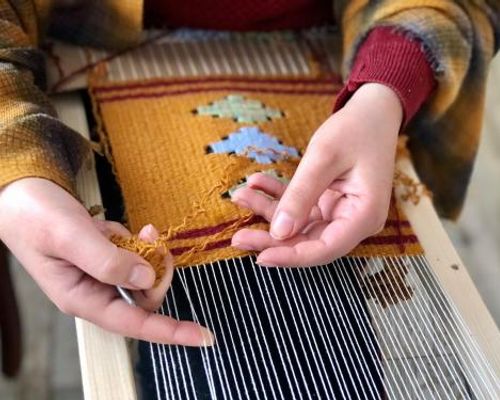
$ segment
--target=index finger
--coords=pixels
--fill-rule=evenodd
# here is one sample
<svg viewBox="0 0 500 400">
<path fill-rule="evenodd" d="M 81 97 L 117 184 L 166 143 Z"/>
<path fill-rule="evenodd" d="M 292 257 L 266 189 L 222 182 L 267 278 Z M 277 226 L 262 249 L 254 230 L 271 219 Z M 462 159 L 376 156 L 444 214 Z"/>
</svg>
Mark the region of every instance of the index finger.
<svg viewBox="0 0 500 400">
<path fill-rule="evenodd" d="M 207 329 L 191 321 L 187 321 L 177 320 L 170 317 L 145 311 L 144 309 L 126 304 L 123 300 L 117 298 L 109 302 L 106 307 L 94 316 L 88 319 L 104 328 L 131 338 L 159 343 L 188 346 L 211 346 L 214 342 L 213 334 Z"/>
<path fill-rule="evenodd" d="M 310 266 L 327 264 L 340 257 L 344 256 L 357 246 L 364 239 L 371 234 L 368 228 L 367 228 L 363 212 L 359 212 L 352 215 L 352 218 L 342 217 L 338 217 L 327 225 L 320 224 L 312 228 L 307 237 L 313 237 L 318 239 L 310 240 L 302 240 L 292 246 L 284 246 L 269 248 L 261 252 L 256 261 L 264 265 L 285 266 Z"/>
<path fill-rule="evenodd" d="M 189 346 L 211 346 L 214 342 L 213 334 L 207 329 L 191 321 L 179 321 L 167 316 L 151 313 L 139 307 L 130 306 L 117 296 L 114 288 L 96 281 L 87 276 L 81 283 L 67 294 L 71 299 L 70 309 L 74 315 L 89 321 L 109 331 L 132 338 L 159 343 Z"/>
</svg>

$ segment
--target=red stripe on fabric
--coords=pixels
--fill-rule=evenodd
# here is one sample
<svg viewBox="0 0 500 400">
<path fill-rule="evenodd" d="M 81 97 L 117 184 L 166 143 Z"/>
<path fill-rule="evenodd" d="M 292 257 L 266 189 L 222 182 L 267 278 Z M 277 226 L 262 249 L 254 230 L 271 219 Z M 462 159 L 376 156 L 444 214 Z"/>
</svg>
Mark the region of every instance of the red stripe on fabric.
<svg viewBox="0 0 500 400">
<path fill-rule="evenodd" d="M 222 248 L 229 247 L 231 243 L 231 239 L 224 239 L 222 240 L 213 242 L 208 244 L 203 250 L 203 251 L 207 251 Z M 178 256 L 183 254 L 191 250 L 194 246 L 186 246 L 184 247 L 180 247 L 169 249 L 169 250 L 173 256 Z"/>
<path fill-rule="evenodd" d="M 247 77 L 234 77 L 229 78 L 225 77 L 204 77 L 202 81 L 200 78 L 189 78 L 172 81 L 173 80 L 156 80 L 148 82 L 142 82 L 126 83 L 109 86 L 97 87 L 93 89 L 96 93 L 103 93 L 111 91 L 130 90 L 144 88 L 152 88 L 166 86 L 171 86 L 196 83 L 202 84 L 209 83 L 234 83 L 232 82 L 245 83 L 282 84 L 324 84 L 341 85 L 342 81 L 340 77 L 337 79 L 327 79 L 323 78 L 319 79 L 304 79 L 300 78 L 296 79 L 262 79 Z"/>
<path fill-rule="evenodd" d="M 376 236 L 370 237 L 362 241 L 360 245 L 398 245 L 402 243 L 405 244 L 409 244 L 418 243 L 418 238 L 414 235 L 390 235 L 386 236 Z"/>
<path fill-rule="evenodd" d="M 206 227 L 193 229 L 180 232 L 174 236 L 171 240 L 187 239 L 213 235 L 222 231 L 229 226 L 238 222 L 238 218 L 230 221 L 226 222 L 213 226 Z M 241 223 L 240 227 L 243 227 L 262 222 L 267 222 L 264 218 L 260 216 L 254 215 L 247 221 Z"/>
<path fill-rule="evenodd" d="M 176 234 L 171 240 L 177 240 L 190 239 L 205 236 L 209 236 L 220 232 L 229 226 L 237 222 L 237 218 L 217 225 L 198 228 L 182 231 Z M 245 222 L 240 225 L 242 227 L 248 226 L 254 224 L 267 222 L 264 218 L 256 215 L 254 215 L 249 220 Z M 385 225 L 387 227 L 395 227 L 400 226 L 405 227 L 409 227 L 410 223 L 408 221 L 388 220 Z"/>
<path fill-rule="evenodd" d="M 404 221 L 396 220 L 387 220 L 385 226 L 386 227 L 409 227 L 411 226 L 409 222 L 410 221 L 402 220 Z"/>
<path fill-rule="evenodd" d="M 301 95 L 309 94 L 316 95 L 327 95 L 331 96 L 335 95 L 338 91 L 326 90 L 322 91 L 318 90 L 288 90 L 282 89 L 282 90 L 263 88 L 245 88 L 245 89 L 229 87 L 219 87 L 215 88 L 188 89 L 175 91 L 165 91 L 149 94 L 135 94 L 121 95 L 98 99 L 102 103 L 108 103 L 125 100 L 138 99 L 155 98 L 202 92 L 233 91 L 235 91 L 243 93 L 248 92 L 269 93 L 278 94 Z"/>
<path fill-rule="evenodd" d="M 393 245 L 401 243 L 410 244 L 416 243 L 419 241 L 415 235 L 398 236 L 394 235 L 388 236 L 376 236 L 368 238 L 361 242 L 361 245 Z M 202 251 L 206 251 L 228 247 L 229 247 L 231 243 L 231 238 L 213 242 L 208 244 Z M 185 247 L 180 247 L 169 249 L 173 256 L 177 256 L 181 255 L 191 250 L 195 246 L 183 246 Z"/>
</svg>

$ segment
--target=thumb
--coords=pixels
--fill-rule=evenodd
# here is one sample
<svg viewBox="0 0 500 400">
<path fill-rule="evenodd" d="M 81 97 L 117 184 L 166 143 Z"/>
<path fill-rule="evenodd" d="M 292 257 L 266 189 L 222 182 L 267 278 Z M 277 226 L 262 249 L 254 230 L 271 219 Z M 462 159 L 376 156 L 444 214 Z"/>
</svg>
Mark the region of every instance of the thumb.
<svg viewBox="0 0 500 400">
<path fill-rule="evenodd" d="M 113 244 L 96 226 L 91 218 L 84 218 L 78 217 L 70 222 L 70 226 L 60 230 L 62 236 L 56 240 L 55 250 L 56 256 L 73 264 L 96 279 L 107 284 L 118 285 L 132 289 L 149 289 L 155 282 L 155 273 L 150 264 L 137 254 L 120 248 Z"/>
<path fill-rule="evenodd" d="M 160 307 L 164 300 L 167 292 L 171 285 L 174 272 L 173 257 L 165 248 L 159 248 L 158 250 L 163 256 L 163 263 L 165 270 L 159 282 L 151 289 L 138 291 L 134 291 L 133 294 L 136 301 L 144 310 L 155 311 Z M 140 240 L 151 243 L 158 239 L 159 233 L 155 227 L 150 224 L 142 228 L 138 235 Z"/>
<path fill-rule="evenodd" d="M 342 172 L 339 165 L 334 165 L 334 157 L 318 145 L 311 142 L 298 167 L 294 175 L 282 196 L 276 208 L 271 222 L 270 233 L 275 239 L 282 240 L 289 238 L 300 232 L 308 220 L 313 206 L 317 203 L 319 198 L 337 176 Z"/>
</svg>

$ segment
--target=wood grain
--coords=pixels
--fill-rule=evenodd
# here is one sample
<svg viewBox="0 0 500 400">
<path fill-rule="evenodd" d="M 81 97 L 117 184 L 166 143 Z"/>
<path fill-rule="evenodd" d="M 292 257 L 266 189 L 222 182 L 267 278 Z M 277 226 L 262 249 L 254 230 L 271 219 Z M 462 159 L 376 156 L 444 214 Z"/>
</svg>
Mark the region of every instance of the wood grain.
<svg viewBox="0 0 500 400">
<path fill-rule="evenodd" d="M 500 332 L 469 275 L 462 261 L 455 250 L 442 225 L 436 213 L 429 197 L 424 196 L 416 206 L 412 202 L 400 200 L 401 207 L 407 216 L 424 249 L 426 258 L 429 262 L 439 282 L 457 309 L 469 331 L 471 339 L 477 343 L 500 379 Z M 398 161 L 398 168 L 416 180 L 418 178 L 409 159 L 403 158 Z M 402 194 L 397 190 L 397 195 Z"/>
<path fill-rule="evenodd" d="M 133 400 L 137 399 L 132 366 L 125 339 L 121 336 L 106 331 L 86 321 L 76 318 L 76 326 L 84 395 L 86 400 Z M 76 93 L 53 96 L 52 101 L 62 121 L 85 137 L 89 138 L 88 126 L 81 97 Z M 78 177 L 78 192 L 86 207 L 102 204 L 95 168 L 91 158 L 82 168 Z"/>
</svg>

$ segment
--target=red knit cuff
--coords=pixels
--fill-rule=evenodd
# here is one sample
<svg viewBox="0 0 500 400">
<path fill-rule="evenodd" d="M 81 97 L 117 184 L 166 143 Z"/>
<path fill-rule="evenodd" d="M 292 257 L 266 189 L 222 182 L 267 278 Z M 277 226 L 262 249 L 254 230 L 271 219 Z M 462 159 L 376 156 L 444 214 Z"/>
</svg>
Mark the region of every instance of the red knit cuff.
<svg viewBox="0 0 500 400">
<path fill-rule="evenodd" d="M 336 99 L 334 111 L 341 109 L 356 90 L 366 82 L 376 82 L 386 85 L 396 92 L 403 106 L 404 117 L 403 126 L 405 126 L 417 112 L 430 95 L 436 84 L 433 72 L 418 40 L 413 40 L 401 33 L 396 32 L 392 27 L 378 27 L 371 31 L 357 52 L 354 64 L 350 73 L 348 80 Z"/>
</svg>

